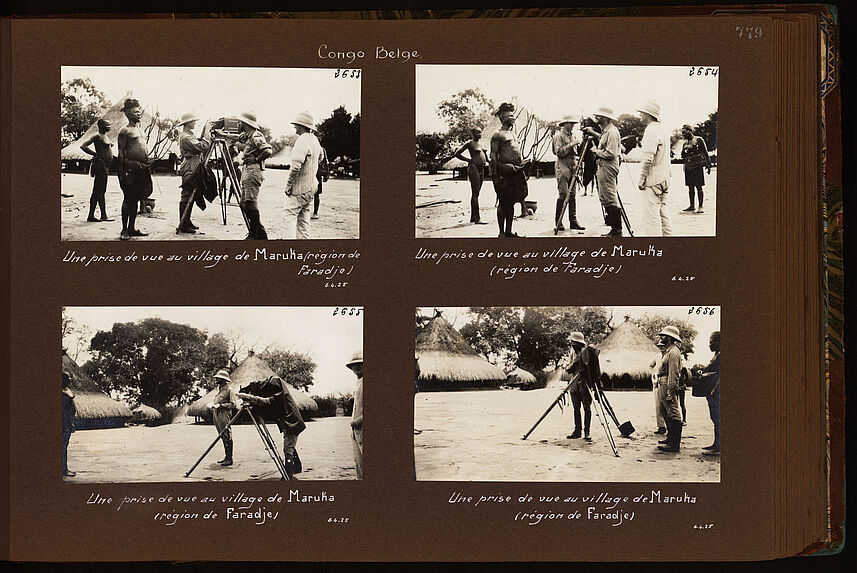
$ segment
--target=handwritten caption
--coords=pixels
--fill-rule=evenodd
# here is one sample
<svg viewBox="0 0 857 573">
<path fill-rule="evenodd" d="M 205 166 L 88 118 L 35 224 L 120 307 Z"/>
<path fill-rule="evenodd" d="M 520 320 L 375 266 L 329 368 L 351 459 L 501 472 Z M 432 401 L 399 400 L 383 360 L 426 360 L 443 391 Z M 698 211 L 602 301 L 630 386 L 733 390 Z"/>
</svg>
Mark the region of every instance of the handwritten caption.
<svg viewBox="0 0 857 573">
<path fill-rule="evenodd" d="M 204 249 L 186 253 L 162 252 L 134 252 L 121 254 L 89 252 L 79 252 L 75 250 L 68 250 L 63 257 L 62 263 L 89 268 L 122 264 L 141 265 L 155 265 L 196 264 L 205 269 L 211 269 L 229 263 L 241 264 L 246 263 L 290 263 L 295 265 L 297 276 L 317 278 L 325 282 L 324 286 L 330 288 L 339 288 L 348 286 L 348 279 L 352 274 L 360 257 L 359 251 L 326 251 L 322 250 L 308 251 L 299 250 L 292 247 L 281 250 L 275 250 L 268 247 L 260 247 L 231 253 L 225 250 L 220 252 Z"/>
<path fill-rule="evenodd" d="M 586 495 L 531 495 L 527 493 L 520 495 L 510 495 L 502 492 L 489 494 L 471 495 L 454 490 L 447 501 L 449 505 L 468 506 L 476 508 L 494 507 L 501 506 L 510 510 L 508 514 L 513 521 L 530 526 L 542 525 L 549 522 L 581 522 L 590 521 L 617 527 L 633 522 L 642 508 L 656 504 L 697 504 L 696 497 L 685 492 L 677 495 L 667 494 L 658 489 L 631 495 L 614 495 L 604 491 Z"/>
<path fill-rule="evenodd" d="M 167 526 L 173 526 L 182 521 L 213 520 L 223 520 L 234 523 L 244 523 L 259 526 L 271 523 L 279 518 L 284 504 L 331 504 L 335 502 L 335 496 L 325 491 L 313 493 L 306 493 L 296 488 L 283 493 L 265 494 L 253 494 L 239 491 L 226 495 L 206 496 L 165 493 L 157 495 L 107 495 L 100 492 L 91 492 L 84 505 L 108 508 L 115 511 L 133 511 L 141 509 L 148 511 L 152 521 Z M 325 516 L 328 523 L 347 523 L 350 517 L 337 516 Z"/>
<path fill-rule="evenodd" d="M 481 260 L 491 264 L 488 272 L 489 276 L 510 280 L 525 274 L 561 274 L 584 275 L 597 279 L 610 275 L 617 275 L 621 272 L 626 261 L 631 258 L 663 258 L 663 250 L 650 244 L 645 248 L 629 248 L 622 245 L 615 245 L 611 247 L 599 247 L 591 250 L 581 249 L 570 249 L 564 246 L 548 250 L 487 249 L 475 251 L 462 250 L 434 251 L 420 247 L 415 256 L 415 260 L 434 263 L 438 265 L 454 261 Z"/>
</svg>

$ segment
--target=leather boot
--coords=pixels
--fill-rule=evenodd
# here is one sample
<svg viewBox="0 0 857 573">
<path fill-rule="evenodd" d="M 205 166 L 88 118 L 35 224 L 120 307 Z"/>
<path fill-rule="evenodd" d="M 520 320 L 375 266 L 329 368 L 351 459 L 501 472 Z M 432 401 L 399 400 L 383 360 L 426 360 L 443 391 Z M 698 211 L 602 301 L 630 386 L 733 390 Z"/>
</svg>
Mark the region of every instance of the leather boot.
<svg viewBox="0 0 857 573">
<path fill-rule="evenodd" d="M 574 194 L 569 197 L 568 208 L 569 230 L 585 230 L 585 227 L 581 226 L 578 222 L 576 218 L 576 198 Z"/>
<path fill-rule="evenodd" d="M 555 218 L 554 218 L 556 229 L 561 231 L 565 229 L 560 218 L 560 216 L 564 200 L 562 198 L 558 198 L 556 202 Z"/>
<path fill-rule="evenodd" d="M 289 480 L 293 479 L 294 473 L 294 458 L 290 453 L 284 452 L 284 464 L 285 470 Z"/>
<path fill-rule="evenodd" d="M 679 450 L 677 445 L 680 441 L 681 433 L 681 423 L 671 419 L 666 419 L 667 429 L 667 443 L 657 446 L 659 451 L 666 452 L 678 452 Z"/>
<path fill-rule="evenodd" d="M 225 454 L 225 458 L 221 464 L 223 466 L 229 466 L 233 465 L 232 452 L 233 454 L 233 441 L 229 440 L 228 442 L 224 442 Z"/>
<path fill-rule="evenodd" d="M 195 233 L 195 229 L 194 229 L 188 224 L 189 216 L 182 224 L 182 218 L 185 209 L 187 205 L 187 201 L 180 201 L 179 206 L 179 221 L 180 223 L 178 231 L 181 233 Z"/>
</svg>

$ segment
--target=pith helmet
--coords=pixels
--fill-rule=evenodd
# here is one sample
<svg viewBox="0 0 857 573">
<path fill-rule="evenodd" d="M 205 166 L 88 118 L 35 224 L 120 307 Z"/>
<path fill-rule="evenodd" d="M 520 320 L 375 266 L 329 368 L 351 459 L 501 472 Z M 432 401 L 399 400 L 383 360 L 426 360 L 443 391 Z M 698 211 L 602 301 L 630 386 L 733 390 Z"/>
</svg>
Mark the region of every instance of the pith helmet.
<svg viewBox="0 0 857 573">
<path fill-rule="evenodd" d="M 177 123 L 176 127 L 182 126 L 193 121 L 197 121 L 198 117 L 192 112 L 189 112 L 182 115 L 180 121 Z"/>
<path fill-rule="evenodd" d="M 576 342 L 582 344 L 586 344 L 584 336 L 582 332 L 576 331 L 571 333 L 570 338 L 572 342 Z"/>
<path fill-rule="evenodd" d="M 659 335 L 664 335 L 669 336 L 679 342 L 682 342 L 678 328 L 674 326 L 670 325 L 663 328 L 659 333 Z"/>
<path fill-rule="evenodd" d="M 214 378 L 219 379 L 225 380 L 228 384 L 231 380 L 229 373 L 224 369 L 220 369 L 214 376 Z"/>
<path fill-rule="evenodd" d="M 648 100 L 636 108 L 636 111 L 646 113 L 650 115 L 659 121 L 661 113 L 661 107 L 656 101 L 652 100 Z"/>
<path fill-rule="evenodd" d="M 259 127 L 256 114 L 252 112 L 242 112 L 238 117 L 239 120 L 249 125 L 255 129 L 258 129 Z"/>
<path fill-rule="evenodd" d="M 308 129 L 313 130 L 315 129 L 313 118 L 311 114 L 307 111 L 303 111 L 298 113 L 291 123 L 295 125 L 300 125 Z"/>
<path fill-rule="evenodd" d="M 578 120 L 576 119 L 571 115 L 564 115 L 562 119 L 558 124 L 559 126 L 563 126 L 564 124 L 571 123 L 578 123 Z"/>
<path fill-rule="evenodd" d="M 350 367 L 354 365 L 363 363 L 363 354 L 362 349 L 361 351 L 357 351 L 353 353 L 351 358 L 346 364 L 347 367 Z"/>
<path fill-rule="evenodd" d="M 614 121 L 618 118 L 616 116 L 611 108 L 607 107 L 600 107 L 595 111 L 593 115 L 606 117 Z"/>
</svg>

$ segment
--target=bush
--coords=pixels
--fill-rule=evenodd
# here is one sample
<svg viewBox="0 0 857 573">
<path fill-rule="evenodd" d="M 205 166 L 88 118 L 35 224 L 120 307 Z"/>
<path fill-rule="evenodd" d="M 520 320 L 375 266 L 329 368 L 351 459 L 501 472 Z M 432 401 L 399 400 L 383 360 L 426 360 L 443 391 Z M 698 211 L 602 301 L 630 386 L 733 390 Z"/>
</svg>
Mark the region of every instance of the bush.
<svg viewBox="0 0 857 573">
<path fill-rule="evenodd" d="M 319 418 L 336 416 L 337 404 L 338 398 L 332 395 L 325 396 L 311 396 L 318 406 L 318 410 L 314 415 Z"/>
</svg>

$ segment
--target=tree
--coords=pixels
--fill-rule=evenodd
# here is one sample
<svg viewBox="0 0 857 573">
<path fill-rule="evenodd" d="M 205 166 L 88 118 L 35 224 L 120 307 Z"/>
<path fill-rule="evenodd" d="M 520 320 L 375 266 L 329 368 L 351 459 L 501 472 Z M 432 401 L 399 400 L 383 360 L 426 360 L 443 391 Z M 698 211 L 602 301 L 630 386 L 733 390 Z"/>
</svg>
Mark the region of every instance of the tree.
<svg viewBox="0 0 857 573">
<path fill-rule="evenodd" d="M 205 347 L 205 360 L 201 370 L 201 378 L 198 384 L 207 390 L 210 390 L 217 386 L 212 376 L 220 369 L 230 369 L 231 347 L 230 342 L 224 334 L 220 333 L 215 333 L 209 337 Z"/>
<path fill-rule="evenodd" d="M 682 341 L 679 347 L 685 358 L 694 352 L 693 340 L 697 337 L 698 332 L 697 328 L 687 321 L 676 319 L 670 316 L 655 313 L 653 314 L 645 314 L 636 321 L 637 326 L 644 332 L 649 339 L 656 343 L 660 340 L 659 332 L 666 326 L 671 325 L 678 328 Z"/>
<path fill-rule="evenodd" d="M 266 349 L 258 356 L 267 363 L 276 374 L 286 382 L 298 389 L 306 391 L 314 383 L 313 374 L 317 367 L 316 363 L 308 355 L 275 347 Z"/>
<path fill-rule="evenodd" d="M 61 87 L 61 146 L 65 146 L 81 137 L 94 122 L 98 120 L 111 105 L 104 93 L 96 89 L 88 78 L 78 78 L 64 82 Z"/>
<path fill-rule="evenodd" d="M 81 351 L 88 347 L 88 342 L 91 332 L 87 326 L 78 322 L 68 314 L 66 307 L 62 307 L 62 313 L 61 330 L 63 347 L 68 355 L 76 362 Z"/>
<path fill-rule="evenodd" d="M 505 363 L 508 370 L 515 365 L 534 372 L 560 362 L 570 351 L 569 333 L 581 330 L 589 343 L 597 343 L 607 335 L 608 314 L 603 307 L 474 307 L 469 310 L 477 317 L 462 327 L 460 333 L 476 350 L 487 358 L 492 357 Z"/>
<path fill-rule="evenodd" d="M 417 170 L 425 170 L 432 174 L 436 174 L 445 162 L 451 155 L 452 151 L 446 138 L 443 134 L 437 133 L 421 133 L 416 135 L 416 162 Z"/>
<path fill-rule="evenodd" d="M 448 99 L 440 102 L 437 107 L 438 116 L 445 121 L 448 127 L 446 136 L 449 142 L 455 146 L 471 139 L 471 129 L 476 128 L 481 130 L 486 127 L 496 106 L 492 100 L 485 96 L 477 87 L 475 89 L 466 89 L 453 95 Z"/>
<path fill-rule="evenodd" d="M 90 349 L 96 356 L 84 365 L 84 369 L 101 388 L 107 392 L 116 391 L 125 399 L 134 404 L 144 403 L 164 412 L 168 406 L 174 406 L 185 402 L 192 396 L 195 382 L 203 378 L 207 367 L 206 333 L 187 325 L 179 324 L 157 318 L 147 318 L 134 323 L 115 323 L 110 331 L 98 331 L 91 340 Z"/>
<path fill-rule="evenodd" d="M 626 148 L 628 152 L 635 147 L 642 139 L 643 134 L 645 130 L 645 126 L 639 116 L 630 114 L 623 114 L 618 117 L 616 124 L 624 143 L 628 142 L 632 143 Z"/>
<path fill-rule="evenodd" d="M 693 132 L 703 138 L 709 150 L 717 148 L 717 129 L 718 113 L 716 109 L 709 115 L 708 119 L 697 124 Z"/>
<path fill-rule="evenodd" d="M 360 157 L 360 113 L 352 116 L 342 105 L 333 111 L 330 117 L 317 124 L 317 128 L 320 144 L 326 151 L 329 160 L 342 156 L 355 159 Z"/>
</svg>

